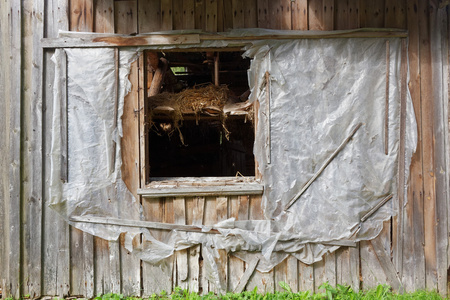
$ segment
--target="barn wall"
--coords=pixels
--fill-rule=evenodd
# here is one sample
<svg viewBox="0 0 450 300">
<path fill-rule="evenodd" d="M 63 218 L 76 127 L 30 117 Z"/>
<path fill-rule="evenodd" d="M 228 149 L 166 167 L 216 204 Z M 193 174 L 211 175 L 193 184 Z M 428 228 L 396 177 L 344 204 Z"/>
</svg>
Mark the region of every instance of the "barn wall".
<svg viewBox="0 0 450 300">
<path fill-rule="evenodd" d="M 125 250 L 122 239 L 117 242 L 108 242 L 70 227 L 47 207 L 50 170 L 50 140 L 52 108 L 52 92 L 55 76 L 51 60 L 54 50 L 42 50 L 40 43 L 41 37 L 56 37 L 59 30 L 118 33 L 138 33 L 176 29 L 202 29 L 208 31 L 221 31 L 231 28 L 259 28 L 314 30 L 335 30 L 367 27 L 408 29 L 408 49 L 410 76 L 409 85 L 418 124 L 419 144 L 412 160 L 407 202 L 400 215 L 385 223 L 385 229 L 375 242 L 361 242 L 357 248 L 342 248 L 311 267 L 290 257 L 269 273 L 254 273 L 246 289 L 257 287 L 261 291 L 279 290 L 278 281 L 285 281 L 295 290 L 317 290 L 319 285 L 327 280 L 333 284 L 351 284 L 355 289 L 372 287 L 379 283 L 394 284 L 396 271 L 407 291 L 421 288 L 436 289 L 443 295 L 447 295 L 448 241 L 448 119 L 448 36 L 449 32 L 448 9 L 436 0 L 400 0 L 372 1 L 348 0 L 248 0 L 157 0 L 153 1 L 73 0 L 1 0 L 0 11 L 0 98 L 0 154 L 0 236 L 0 287 L 5 295 L 18 296 L 28 294 L 34 297 L 76 295 L 92 297 L 98 293 L 121 292 L 127 295 L 149 295 L 162 289 L 169 290 L 176 285 L 206 292 L 216 290 L 203 276 L 199 247 L 181 252 L 169 261 L 165 270 L 140 262 Z M 211 224 L 228 217 L 243 219 L 261 219 L 260 197 L 239 196 L 226 198 L 169 198 L 143 202 L 148 220 Z M 222 273 L 230 290 L 234 289 L 247 266 L 238 259 L 221 252 Z M 133 65 L 130 79 L 133 83 L 133 91 L 127 96 L 125 111 L 139 110 L 143 97 L 139 73 L 145 61 L 139 60 Z M 132 137 L 127 143 L 135 145 L 142 133 L 142 117 L 126 119 L 124 127 Z M 126 181 L 136 188 L 144 183 L 138 170 L 129 170 Z M 138 157 L 138 148 L 124 147 L 131 157 Z M 175 216 L 185 213 L 187 220 L 176 220 Z"/>
</svg>

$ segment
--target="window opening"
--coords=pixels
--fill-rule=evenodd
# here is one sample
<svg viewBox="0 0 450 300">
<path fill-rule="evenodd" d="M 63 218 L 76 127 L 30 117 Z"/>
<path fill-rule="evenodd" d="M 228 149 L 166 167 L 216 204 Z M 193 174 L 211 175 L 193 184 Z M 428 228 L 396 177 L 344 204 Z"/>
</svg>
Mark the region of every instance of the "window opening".
<svg viewBox="0 0 450 300">
<path fill-rule="evenodd" d="M 161 52 L 147 51 L 148 101 L 148 121 L 149 131 L 148 138 L 149 172 L 150 178 L 163 177 L 193 177 L 248 176 L 255 176 L 255 164 L 253 152 L 254 135 L 253 116 L 253 106 L 248 103 L 249 90 L 247 76 L 250 60 L 242 58 L 242 52 Z"/>
</svg>

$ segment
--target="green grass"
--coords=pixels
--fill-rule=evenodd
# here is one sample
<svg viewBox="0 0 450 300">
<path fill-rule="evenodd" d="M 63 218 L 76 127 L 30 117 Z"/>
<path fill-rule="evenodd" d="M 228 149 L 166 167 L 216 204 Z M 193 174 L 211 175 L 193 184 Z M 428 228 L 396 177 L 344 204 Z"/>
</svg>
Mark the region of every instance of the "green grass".
<svg viewBox="0 0 450 300">
<path fill-rule="evenodd" d="M 259 294 L 256 288 L 252 291 L 243 292 L 239 294 L 229 293 L 222 295 L 216 295 L 212 293 L 202 295 L 179 288 L 175 288 L 174 293 L 168 294 L 164 291 L 158 295 L 154 294 L 147 300 L 227 300 L 319 300 L 370 300 L 375 299 L 388 300 L 392 299 L 394 300 L 413 299 L 434 300 L 449 299 L 441 297 L 438 293 L 431 291 L 416 291 L 412 293 L 407 293 L 401 294 L 393 293 L 390 287 L 385 285 L 380 285 L 373 289 L 364 291 L 356 292 L 349 286 L 338 285 L 334 287 L 327 283 L 321 284 L 319 293 L 312 293 L 308 291 L 293 293 L 289 285 L 283 282 L 278 282 L 283 291 L 279 292 Z M 110 293 L 95 297 L 94 300 L 142 300 L 141 298 L 129 297 L 124 297 L 123 295 Z M 11 298 L 6 298 L 6 300 L 14 300 Z"/>
</svg>

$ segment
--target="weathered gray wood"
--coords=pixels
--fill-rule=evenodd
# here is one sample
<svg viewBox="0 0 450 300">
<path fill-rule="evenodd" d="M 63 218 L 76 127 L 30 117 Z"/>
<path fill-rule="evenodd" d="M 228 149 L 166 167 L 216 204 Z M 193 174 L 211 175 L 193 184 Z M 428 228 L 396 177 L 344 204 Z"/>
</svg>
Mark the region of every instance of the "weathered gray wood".
<svg viewBox="0 0 450 300">
<path fill-rule="evenodd" d="M 258 258 L 254 258 L 249 264 L 249 265 L 246 270 L 242 276 L 239 281 L 239 283 L 233 291 L 235 293 L 241 293 L 245 288 L 251 276 L 254 272 L 258 264 L 260 259 Z"/>
<path fill-rule="evenodd" d="M 48 38 L 42 40 L 42 47 L 47 48 L 80 48 L 113 47 L 145 46 L 172 45 L 176 45 L 197 44 L 201 42 L 198 34 L 176 35 L 155 35 L 133 36 L 121 35 L 99 34 L 86 34 L 86 36 L 80 37 L 74 37 Z"/>
<path fill-rule="evenodd" d="M 215 291 L 218 293 L 225 293 L 228 285 L 228 259 L 226 250 L 218 249 L 219 257 L 217 261 L 221 286 L 215 286 Z M 219 222 L 228 219 L 228 197 L 216 197 L 216 222 Z"/>
<path fill-rule="evenodd" d="M 258 36 L 238 36 L 215 34 L 206 34 L 201 36 L 197 34 L 173 35 L 144 35 L 132 36 L 99 34 L 71 34 L 64 37 L 49 39 L 43 39 L 42 43 L 42 47 L 47 48 L 81 48 L 86 47 L 90 48 L 97 47 L 147 46 L 186 44 L 198 44 L 202 41 L 217 40 L 224 40 L 229 41 L 237 46 L 244 46 L 254 41 L 270 39 L 313 39 L 336 38 L 358 38 L 407 37 L 407 33 L 403 30 L 381 29 L 374 30 L 368 29 L 358 29 L 354 30 L 320 33 L 316 32 L 312 33 L 294 33 L 291 35 L 275 35 L 271 34 Z"/>
<path fill-rule="evenodd" d="M 176 272 L 177 276 L 176 285 L 183 288 L 188 288 L 188 281 L 187 283 L 189 266 L 188 265 L 188 249 L 183 249 L 185 250 L 180 250 L 176 252 Z M 185 226 L 186 222 L 186 212 L 185 197 L 177 197 L 173 199 L 173 204 L 174 218 L 175 224 L 179 224 Z"/>
<path fill-rule="evenodd" d="M 336 251 L 336 278 L 337 284 L 348 286 L 351 286 L 354 291 L 359 291 L 359 256 L 358 249 L 356 249 L 345 247 L 346 248 L 341 248 Z M 355 256 L 356 261 L 354 261 L 352 256 Z M 355 251 L 357 253 L 351 253 Z"/>
<path fill-rule="evenodd" d="M 447 250 L 449 240 L 447 222 L 449 192 L 448 167 L 448 123 L 447 119 L 448 103 L 448 38 L 447 25 L 448 19 L 446 9 L 438 9 L 437 4 L 431 3 L 430 17 L 431 31 L 431 48 L 433 88 L 434 110 L 435 157 L 435 168 L 434 172 L 436 180 L 436 245 L 437 277 L 437 289 L 441 295 L 447 295 L 447 273 L 448 263 Z"/>
<path fill-rule="evenodd" d="M 249 208 L 249 196 L 230 196 L 229 199 L 229 216 L 233 217 L 237 220 L 248 220 Z M 229 271 L 228 286 L 227 290 L 232 292 L 236 288 L 239 283 L 240 279 L 244 273 L 245 269 L 245 263 L 240 259 L 231 255 L 229 257 Z"/>
<path fill-rule="evenodd" d="M 298 285 L 299 281 L 298 266 L 298 259 L 292 256 L 289 256 L 287 259 L 286 282 L 294 293 L 299 291 L 299 287 Z"/>
<path fill-rule="evenodd" d="M 4 5 L 5 9 L 8 13 L 8 21 L 7 26 L 10 36 L 6 37 L 8 50 L 10 55 L 9 76 L 9 98 L 5 101 L 9 102 L 6 121 L 9 131 L 7 152 L 9 156 L 7 161 L 8 165 L 7 170 L 8 182 L 5 200 L 6 207 L 5 216 L 5 227 L 6 231 L 5 242 L 5 251 L 7 263 L 5 273 L 6 286 L 3 292 L 5 297 L 13 297 L 18 298 L 21 294 L 22 288 L 21 281 L 23 277 L 21 276 L 22 268 L 20 257 L 20 250 L 23 245 L 21 242 L 22 238 L 21 211 L 21 197 L 20 192 L 22 180 L 20 173 L 21 165 L 21 130 L 22 92 L 23 84 L 21 75 L 22 59 L 22 3 L 17 1 L 7 1 Z"/>
<path fill-rule="evenodd" d="M 376 287 L 378 284 L 382 284 L 388 282 L 387 278 L 375 254 L 370 242 L 366 241 L 362 241 L 360 244 L 361 273 L 362 287 L 363 291 L 364 290 Z"/>
<path fill-rule="evenodd" d="M 274 268 L 274 287 L 275 291 L 284 291 L 284 290 L 280 284 L 278 283 L 282 282 L 286 283 L 287 279 L 287 258 L 284 260 Z"/>
<path fill-rule="evenodd" d="M 299 290 L 302 291 L 307 291 L 314 292 L 314 269 L 312 265 L 307 265 L 302 262 L 299 262 Z"/>
<path fill-rule="evenodd" d="M 6 254 L 8 249 L 8 239 L 9 234 L 6 210 L 8 206 L 9 192 L 9 180 L 7 175 L 9 172 L 9 117 L 9 108 L 10 102 L 5 99 L 10 99 L 10 82 L 5 79 L 10 77 L 10 32 L 8 13 L 10 7 L 8 2 L 4 2 L 0 9 L 0 65 L 4 67 L 0 74 L 0 97 L 5 100 L 0 102 L 0 111 L 4 112 L 0 120 L 0 153 L 4 153 L 0 157 L 0 234 L 3 238 L 0 244 L 0 265 L 3 266 L 0 270 L 0 286 L 5 296 L 6 290 L 6 279 L 8 275 L 9 262 Z"/>
<path fill-rule="evenodd" d="M 120 238 L 121 271 L 122 281 L 122 294 L 127 297 L 132 296 L 139 296 L 141 293 L 141 263 L 139 259 L 125 248 L 125 234 L 122 234 Z M 137 247 L 140 242 L 140 236 L 138 235 L 133 238 L 133 247 Z"/>
<path fill-rule="evenodd" d="M 240 184 L 225 186 L 224 185 L 218 186 L 191 186 L 187 187 L 165 188 L 146 188 L 138 189 L 138 194 L 143 196 L 145 198 L 171 197 L 176 196 L 199 196 L 204 197 L 204 196 L 227 195 L 231 195 L 235 196 L 240 195 L 258 195 L 262 194 L 263 190 L 263 184 L 253 183 L 251 184 Z"/>
<path fill-rule="evenodd" d="M 70 262 L 71 280 L 70 285 L 71 295 L 80 295 L 91 298 L 94 296 L 94 251 L 93 236 L 89 234 L 72 227 L 71 230 L 71 257 Z"/>
<path fill-rule="evenodd" d="M 200 260 L 201 246 L 197 245 L 189 248 L 189 290 L 195 292 L 199 292 L 200 276 Z M 202 225 L 204 217 L 205 197 L 194 197 L 190 207 L 188 205 L 188 213 L 192 210 L 192 225 Z"/>
<path fill-rule="evenodd" d="M 22 221 L 24 225 L 24 246 L 23 259 L 24 263 L 23 270 L 24 278 L 28 278 L 25 284 L 23 293 L 35 298 L 40 297 L 41 293 L 41 278 L 42 272 L 41 259 L 42 227 L 43 179 L 42 150 L 42 108 L 43 52 L 40 43 L 44 33 L 43 21 L 44 11 L 44 2 L 40 1 L 24 2 L 23 8 L 25 21 L 24 26 L 26 51 L 23 59 L 24 65 L 23 72 L 24 80 L 32 87 L 24 91 L 23 95 L 25 105 L 28 109 L 23 110 L 23 115 L 25 119 L 23 131 L 25 136 L 24 146 L 26 150 L 23 158 L 24 162 L 23 173 L 28 179 L 24 181 L 23 194 L 24 207 L 26 207 Z"/>
<path fill-rule="evenodd" d="M 316 262 L 313 264 L 314 272 L 314 291 L 315 293 L 324 292 L 324 290 L 318 288 L 325 282 L 326 282 L 326 275 L 325 262 L 324 258 L 320 261 Z"/>
<path fill-rule="evenodd" d="M 373 248 L 382 268 L 383 268 L 386 276 L 389 281 L 389 283 L 394 290 L 398 292 L 402 292 L 403 290 L 402 284 L 397 274 L 397 272 L 388 255 L 387 255 L 383 245 L 379 239 L 374 239 L 370 241 Z"/>
<path fill-rule="evenodd" d="M 216 223 L 217 218 L 216 213 L 217 215 L 216 204 L 216 198 L 214 197 L 206 197 L 205 199 L 204 214 L 204 225 L 212 225 Z M 202 274 L 201 275 L 200 288 L 203 292 L 203 294 L 206 294 L 211 291 L 214 291 L 214 286 L 206 277 L 207 272 L 206 267 L 206 265 L 203 260 L 202 263 L 201 270 Z M 202 257 L 203 255 L 203 246 L 202 244 Z"/>
</svg>

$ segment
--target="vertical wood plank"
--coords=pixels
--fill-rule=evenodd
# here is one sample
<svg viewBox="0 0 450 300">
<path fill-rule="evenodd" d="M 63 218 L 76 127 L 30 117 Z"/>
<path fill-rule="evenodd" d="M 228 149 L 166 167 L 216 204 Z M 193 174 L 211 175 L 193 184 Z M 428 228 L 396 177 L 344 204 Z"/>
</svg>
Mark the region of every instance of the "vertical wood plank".
<svg viewBox="0 0 450 300">
<path fill-rule="evenodd" d="M 360 1 L 360 27 L 379 28 L 383 28 L 384 24 L 385 11 L 384 6 L 384 1 L 376 1 L 373 0 L 369 1 Z"/>
<path fill-rule="evenodd" d="M 70 239 L 71 247 L 70 270 L 71 271 L 70 292 L 71 295 L 79 295 L 92 298 L 94 295 L 94 269 L 93 271 L 94 262 L 93 258 L 94 250 L 93 236 L 72 227 Z"/>
<path fill-rule="evenodd" d="M 213 225 L 217 222 L 217 218 L 216 199 L 215 197 L 205 197 L 204 216 L 204 225 Z M 209 282 L 209 281 L 206 277 L 207 272 L 205 263 L 202 260 L 201 264 L 202 272 L 201 276 L 200 289 L 204 294 L 215 291 L 215 287 L 213 283 Z M 202 246 L 202 254 L 203 252 L 203 244 Z"/>
<path fill-rule="evenodd" d="M 9 71 L 10 85 L 8 88 L 9 96 L 7 116 L 6 120 L 9 131 L 7 152 L 8 174 L 5 202 L 6 215 L 5 224 L 6 234 L 5 239 L 6 243 L 4 252 L 8 255 L 5 259 L 7 263 L 4 274 L 6 275 L 3 293 L 7 296 L 18 298 L 20 295 L 21 280 L 20 271 L 22 267 L 20 253 L 17 249 L 21 249 L 21 199 L 20 195 L 21 183 L 20 173 L 21 163 L 20 153 L 21 145 L 21 112 L 23 108 L 21 102 L 22 79 L 20 70 L 22 66 L 22 46 L 21 41 L 22 33 L 22 7 L 20 2 L 14 1 L 5 4 L 5 10 L 7 11 L 8 21 L 7 27 L 10 35 L 6 37 L 7 42 L 5 47 L 9 48 Z"/>
<path fill-rule="evenodd" d="M 122 178 L 128 188 L 137 200 L 140 200 L 136 190 L 140 187 L 140 159 L 139 138 L 140 134 L 139 111 L 139 78 L 138 61 L 131 63 L 129 79 L 131 83 L 131 89 L 124 99 L 124 103 L 122 120 L 123 136 L 121 140 L 122 166 L 121 165 Z M 122 293 L 127 296 L 136 295 L 140 295 L 140 286 L 141 282 L 140 269 L 140 261 L 135 255 L 131 255 L 129 251 L 125 249 L 125 238 L 123 234 L 120 239 L 120 250 L 122 265 Z M 133 241 L 134 245 L 138 246 L 139 241 L 139 237 L 135 237 Z"/>
<path fill-rule="evenodd" d="M 347 0 L 335 0 L 335 15 L 334 20 L 335 18 L 334 26 L 336 30 L 344 30 L 348 28 L 348 18 L 349 14 L 348 13 L 348 9 L 349 9 Z"/>
<path fill-rule="evenodd" d="M 432 73 L 431 65 L 430 32 L 429 15 L 430 13 L 428 4 L 423 1 L 419 1 L 419 24 L 421 24 L 419 29 L 420 45 L 419 51 L 420 65 L 420 78 L 421 94 L 422 116 L 422 144 L 423 166 L 424 204 L 424 243 L 425 265 L 425 288 L 430 289 L 434 289 L 437 283 L 436 238 L 436 219 L 435 168 L 434 154 L 435 152 L 435 133 L 433 129 L 434 119 L 434 107 L 432 91 L 433 82 L 431 77 Z"/>
<path fill-rule="evenodd" d="M 195 29 L 195 0 L 183 0 L 183 29 Z M 206 23 L 204 20 L 205 24 L 206 26 Z"/>
<path fill-rule="evenodd" d="M 128 34 L 137 33 L 138 29 L 137 28 L 137 1 L 116 1 L 114 4 L 114 23 L 115 33 L 124 34 Z"/>
<path fill-rule="evenodd" d="M 219 254 L 218 265 L 219 271 L 220 281 L 222 285 L 221 287 L 216 287 L 216 292 L 225 292 L 228 285 L 228 261 L 227 254 L 226 250 L 220 249 L 218 250 Z M 225 220 L 228 218 L 228 197 L 217 197 L 216 200 L 217 222 Z"/>
<path fill-rule="evenodd" d="M 173 0 L 173 29 L 176 30 L 183 29 L 183 0 Z"/>
<path fill-rule="evenodd" d="M 335 4 L 334 5 L 335 0 L 323 0 L 323 14 L 322 16 L 323 20 L 322 21 L 324 30 L 333 30 L 334 28 Z"/>
<path fill-rule="evenodd" d="M 362 287 L 363 290 L 370 289 L 375 287 L 379 284 L 383 284 L 387 282 L 387 278 L 375 254 L 370 242 L 366 241 L 362 241 L 360 244 L 361 273 Z"/>
<path fill-rule="evenodd" d="M 234 196 L 230 197 L 229 204 L 229 217 L 231 218 L 233 217 L 237 220 L 248 220 L 249 206 L 249 196 Z M 229 259 L 229 264 L 228 275 L 229 273 L 228 282 L 228 291 L 234 291 L 237 286 L 238 286 L 240 279 L 243 275 L 245 270 L 245 263 L 240 259 L 230 254 Z"/>
<path fill-rule="evenodd" d="M 258 16 L 258 28 L 269 28 L 269 1 L 267 0 L 257 0 Z"/>
<path fill-rule="evenodd" d="M 350 285 L 354 291 L 359 291 L 359 253 L 358 249 L 347 247 L 344 248 L 341 248 L 336 251 L 336 280 L 337 284 L 346 286 Z M 356 260 L 352 259 L 356 257 Z"/>
<path fill-rule="evenodd" d="M 161 0 L 154 0 L 150 1 L 138 1 L 138 33 L 149 33 L 153 31 L 159 31 L 161 27 Z"/>
<path fill-rule="evenodd" d="M 425 267 L 424 250 L 423 246 L 424 242 L 423 199 L 423 180 L 422 157 L 422 115 L 420 73 L 419 51 L 420 47 L 418 0 L 407 1 L 407 25 L 409 33 L 408 44 L 409 69 L 410 75 L 409 88 L 414 108 L 415 117 L 418 125 L 417 129 L 418 135 L 418 145 L 415 152 L 412 157 L 410 169 L 410 180 L 408 190 L 408 202 L 405 208 L 405 216 L 404 220 L 405 224 L 404 249 L 403 264 L 402 268 L 403 272 L 402 279 L 406 291 L 425 288 Z M 398 261 L 395 259 L 396 255 L 394 254 L 394 264 L 398 265 Z M 395 254 L 397 247 L 394 247 Z"/>
<path fill-rule="evenodd" d="M 93 1 L 89 0 L 70 0 L 70 6 L 69 27 L 71 31 L 90 32 L 94 32 L 94 20 Z"/>
<path fill-rule="evenodd" d="M 232 0 L 233 23 L 233 28 L 244 28 L 245 24 L 244 17 L 245 17 L 244 10 L 245 9 L 243 1 L 236 0 Z"/>
<path fill-rule="evenodd" d="M 233 17 L 234 13 L 233 9 L 232 0 L 223 0 L 223 26 L 224 32 L 233 28 Z"/>
<path fill-rule="evenodd" d="M 269 1 L 268 12 L 268 28 L 273 29 L 281 29 L 282 20 L 281 1 Z"/>
<path fill-rule="evenodd" d="M 24 91 L 24 97 L 25 107 L 30 107 L 22 113 L 26 120 L 26 124 L 22 130 L 25 134 L 25 150 L 23 161 L 30 167 L 24 167 L 22 172 L 29 178 L 24 180 L 23 197 L 25 210 L 22 221 L 24 225 L 24 264 L 23 268 L 24 278 L 28 278 L 24 284 L 24 293 L 34 297 L 41 297 L 42 253 L 42 220 L 43 186 L 42 143 L 43 139 L 42 132 L 42 121 L 43 113 L 42 109 L 43 73 L 43 51 L 40 42 L 44 35 L 43 19 L 45 7 L 43 2 L 24 1 L 24 36 L 23 41 L 25 49 L 23 74 L 25 86 L 32 86 Z"/>
<path fill-rule="evenodd" d="M 385 0 L 385 22 L 384 26 L 387 28 L 397 28 L 406 29 L 406 22 L 407 24 L 406 15 L 406 2 L 408 1 L 402 0 Z"/>
<path fill-rule="evenodd" d="M 114 0 L 97 0 L 95 2 L 94 17 L 95 21 L 94 26 L 94 31 L 100 33 L 114 33 L 114 12 L 115 14 L 114 5 Z"/>
<path fill-rule="evenodd" d="M 206 0 L 206 31 L 211 32 L 217 32 L 218 19 L 217 15 L 218 15 L 217 7 L 218 9 L 218 0 Z"/>
<path fill-rule="evenodd" d="M 360 17 L 361 11 L 359 3 L 360 3 L 359 0 L 348 0 L 348 29 L 353 29 L 362 27 L 360 23 Z"/>
<path fill-rule="evenodd" d="M 435 223 L 436 229 L 436 255 L 437 277 L 437 284 L 434 288 L 439 291 L 442 296 L 447 294 L 447 271 L 448 266 L 447 253 L 448 241 L 447 220 L 448 207 L 447 202 L 449 198 L 448 189 L 448 176 L 444 170 L 447 168 L 448 144 L 448 126 L 447 121 L 448 89 L 448 82 L 445 82 L 448 76 L 445 69 L 448 55 L 447 13 L 445 9 L 439 9 L 436 3 L 430 2 L 430 29 L 431 27 L 430 35 L 432 66 L 433 97 L 434 105 L 434 117 L 435 151 L 434 155 L 435 159 L 434 169 L 436 194 L 436 219 Z"/>
<path fill-rule="evenodd" d="M 295 257 L 291 256 L 290 255 L 287 259 L 287 271 L 286 282 L 294 293 L 298 292 L 299 290 L 299 282 L 298 265 L 298 261 Z"/>
<path fill-rule="evenodd" d="M 316 262 L 313 264 L 314 272 L 314 291 L 315 293 L 324 292 L 323 290 L 319 289 L 320 285 L 326 282 L 326 275 L 325 262 L 324 258 L 320 261 Z"/>
<path fill-rule="evenodd" d="M 201 277 L 200 269 L 201 271 L 200 261 L 201 245 L 197 245 L 189 248 L 189 290 L 193 292 L 200 292 L 200 284 Z M 204 217 L 205 197 L 194 197 L 190 203 L 190 206 L 188 206 L 188 212 L 192 212 L 192 225 L 202 225 Z"/>
<path fill-rule="evenodd" d="M 292 7 L 291 11 L 292 15 L 292 29 L 295 30 L 308 30 L 308 1 L 306 0 L 295 0 L 295 2 L 292 2 Z"/>
<path fill-rule="evenodd" d="M 172 0 L 161 0 L 161 30 L 165 31 L 166 30 L 172 30 L 173 28 L 173 17 L 172 13 L 173 11 Z"/>
<path fill-rule="evenodd" d="M 246 290 L 252 290 L 257 286 L 258 292 L 263 293 L 274 292 L 275 288 L 275 283 L 274 270 L 272 269 L 271 271 L 266 273 L 262 273 L 256 270 L 250 279 L 247 285 Z M 263 212 L 261 206 L 261 196 L 257 196 L 251 196 L 249 207 L 250 205 L 249 218 L 251 220 L 264 220 Z"/>
<path fill-rule="evenodd" d="M 255 28 L 258 26 L 257 19 L 257 0 L 247 0 L 249 1 L 244 1 L 244 27 L 247 28 Z"/>
<path fill-rule="evenodd" d="M 311 265 L 307 265 L 302 262 L 299 261 L 299 266 L 298 264 L 299 272 L 299 290 L 302 291 L 310 291 L 312 294 L 314 291 L 314 267 Z"/>
<path fill-rule="evenodd" d="M 323 17 L 323 10 L 322 1 L 308 1 L 308 14 L 309 26 L 309 30 L 324 30 L 323 21 L 322 23 Z"/>
<path fill-rule="evenodd" d="M 175 252 L 176 258 L 176 275 L 177 273 L 176 281 L 176 285 L 184 289 L 188 289 L 188 272 L 189 268 L 188 263 L 188 250 L 187 249 L 183 250 L 179 250 Z M 174 223 L 177 224 L 181 224 L 186 225 L 186 206 L 184 197 L 177 197 L 173 199 Z"/>
<path fill-rule="evenodd" d="M 274 271 L 275 283 L 274 282 L 275 287 L 275 291 L 284 291 L 284 290 L 280 285 L 279 283 L 282 282 L 287 283 L 287 259 L 286 259 L 281 262 L 281 263 L 274 267 Z"/>
</svg>

